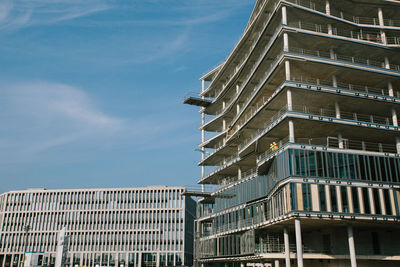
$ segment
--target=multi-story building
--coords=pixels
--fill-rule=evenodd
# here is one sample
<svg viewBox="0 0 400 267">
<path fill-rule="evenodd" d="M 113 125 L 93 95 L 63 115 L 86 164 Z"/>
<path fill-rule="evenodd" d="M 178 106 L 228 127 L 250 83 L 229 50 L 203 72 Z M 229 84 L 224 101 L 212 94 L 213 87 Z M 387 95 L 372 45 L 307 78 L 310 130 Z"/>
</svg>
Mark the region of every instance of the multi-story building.
<svg viewBox="0 0 400 267">
<path fill-rule="evenodd" d="M 66 227 L 67 247 L 65 266 L 112 266 L 121 267 L 172 266 L 192 266 L 193 242 L 193 224 L 195 213 L 195 200 L 180 194 L 186 190 L 182 187 L 151 186 L 144 188 L 56 190 L 33 189 L 29 190 L 8 192 L 0 195 L 0 267 L 21 267 L 24 252 L 44 252 L 43 266 L 53 267 L 55 262 L 57 239 L 61 229 Z"/>
<path fill-rule="evenodd" d="M 184 103 L 200 106 L 202 119 L 200 147 L 203 153 L 200 163 L 202 174 L 198 183 L 217 185 L 217 189 L 210 193 L 202 192 L 203 197 L 198 202 L 195 242 L 195 261 L 202 265 L 221 264 L 237 265 L 266 263 L 305 266 L 400 266 L 400 130 L 398 119 L 400 108 L 400 1 L 380 0 L 258 0 L 242 37 L 224 62 L 201 78 L 202 88 L 200 95 L 186 98 Z"/>
</svg>

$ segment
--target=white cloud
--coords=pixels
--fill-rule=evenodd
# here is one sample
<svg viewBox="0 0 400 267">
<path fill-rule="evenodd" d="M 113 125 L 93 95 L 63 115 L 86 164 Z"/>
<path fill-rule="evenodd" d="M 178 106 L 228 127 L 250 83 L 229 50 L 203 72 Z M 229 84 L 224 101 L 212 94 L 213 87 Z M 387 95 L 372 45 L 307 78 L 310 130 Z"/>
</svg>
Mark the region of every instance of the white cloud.
<svg viewBox="0 0 400 267">
<path fill-rule="evenodd" d="M 33 82 L 10 85 L 2 85 L 2 90 L 0 96 L 0 124 L 4 126 L 0 131 L 0 147 L 9 148 L 10 152 L 16 155 L 24 153 L 34 154 L 61 145 L 65 145 L 82 140 L 89 140 L 105 138 L 118 132 L 123 128 L 124 121 L 106 114 L 96 107 L 88 95 L 78 88 L 62 84 L 43 82 Z"/>
<path fill-rule="evenodd" d="M 112 8 L 105 0 L 87 0 L 83 1 L 73 0 L 3 0 L 0 3 L 0 30 L 14 30 L 23 27 L 40 24 L 50 24 L 73 19 L 88 15 Z"/>
</svg>

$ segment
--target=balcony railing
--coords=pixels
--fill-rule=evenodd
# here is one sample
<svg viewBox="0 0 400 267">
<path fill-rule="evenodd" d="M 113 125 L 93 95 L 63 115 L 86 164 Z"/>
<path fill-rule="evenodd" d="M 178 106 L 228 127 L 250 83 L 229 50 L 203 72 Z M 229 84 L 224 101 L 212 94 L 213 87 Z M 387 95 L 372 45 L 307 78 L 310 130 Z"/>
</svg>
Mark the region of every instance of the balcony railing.
<svg viewBox="0 0 400 267">
<path fill-rule="evenodd" d="M 303 113 L 308 115 L 323 116 L 338 119 L 348 120 L 360 122 L 366 122 L 375 124 L 388 125 L 392 126 L 393 124 L 392 118 L 388 117 L 384 117 L 375 115 L 346 112 L 340 112 L 340 117 L 336 117 L 336 111 L 334 110 L 298 105 L 293 105 L 292 110 L 288 110 L 287 104 L 264 124 L 264 128 L 257 130 L 252 136 L 245 140 L 242 144 L 238 146 L 238 151 L 240 151 L 261 136 L 267 132 L 276 124 L 278 119 L 284 115 L 289 112 Z"/>
<path fill-rule="evenodd" d="M 363 17 L 353 16 L 342 11 L 334 9 L 330 9 L 330 15 L 338 18 L 346 20 L 353 23 L 363 25 L 380 26 L 379 19 L 376 17 Z M 326 10 L 325 5 L 318 4 L 314 2 L 307 0 L 285 0 L 288 2 L 316 11 L 326 14 Z M 395 27 L 400 27 L 400 20 L 384 19 L 384 26 Z"/>
<path fill-rule="evenodd" d="M 338 54 L 334 53 L 334 58 L 331 58 L 331 53 L 327 51 L 309 50 L 301 48 L 299 48 L 291 47 L 289 50 L 290 52 L 303 55 L 307 55 L 316 57 L 325 58 L 333 60 L 349 62 L 352 63 L 365 65 L 379 68 L 393 70 L 399 72 L 400 70 L 400 66 L 396 64 L 390 64 L 388 67 L 390 68 L 385 68 L 385 62 L 381 61 L 373 60 L 366 58 L 356 57 L 345 55 Z"/>
<path fill-rule="evenodd" d="M 282 148 L 286 147 L 286 145 L 291 144 L 303 145 L 322 146 L 322 147 L 339 149 L 348 150 L 355 150 L 373 152 L 390 153 L 397 154 L 397 148 L 395 144 L 376 143 L 372 142 L 368 142 L 357 140 L 351 140 L 343 138 L 341 142 L 337 137 L 310 138 L 295 138 L 294 142 L 289 142 L 289 138 L 287 137 L 276 141 L 277 146 L 268 148 L 265 152 L 257 156 L 257 163 L 263 160 L 268 158 Z"/>
<path fill-rule="evenodd" d="M 258 33 L 256 37 L 252 43 L 251 44 L 248 52 L 241 58 L 237 64 L 237 66 L 231 74 L 227 76 L 226 81 L 223 86 L 222 86 L 218 89 L 215 90 L 214 97 L 217 98 L 220 94 L 226 87 L 226 86 L 232 82 L 232 80 L 247 62 L 251 54 L 253 53 L 254 49 L 259 41 L 263 36 L 263 33 L 266 29 L 267 25 L 268 25 L 270 20 L 278 7 L 278 5 L 277 0 L 275 4 L 274 2 L 274 10 L 270 13 L 268 13 L 267 17 L 261 28 L 263 29 L 258 32 Z M 213 86 L 212 82 L 209 87 L 205 90 L 207 91 Z"/>
<path fill-rule="evenodd" d="M 339 81 L 338 80 L 336 88 L 339 90 L 343 89 L 346 90 L 351 90 L 368 93 L 379 95 L 388 96 L 390 96 L 389 90 L 386 88 L 381 88 L 373 87 L 366 85 L 361 85 L 341 82 Z M 292 82 L 293 81 L 312 84 L 316 86 L 322 85 L 334 87 L 333 82 L 334 81 L 330 80 L 317 79 L 313 78 L 300 76 L 298 77 L 291 77 Z M 400 96 L 400 91 L 394 91 L 394 96 L 399 98 Z"/>
<path fill-rule="evenodd" d="M 356 31 L 337 28 L 331 28 L 331 34 L 335 36 L 339 36 L 358 40 L 362 41 L 366 41 L 384 44 L 385 40 L 382 37 L 381 33 L 377 31 L 366 31 L 361 29 Z M 298 21 L 296 22 L 291 22 L 287 25 L 290 27 L 297 28 L 310 31 L 327 34 L 330 34 L 330 30 L 327 26 L 319 24 L 315 24 L 302 21 Z M 399 45 L 400 37 L 386 37 L 386 43 L 392 45 Z"/>
</svg>

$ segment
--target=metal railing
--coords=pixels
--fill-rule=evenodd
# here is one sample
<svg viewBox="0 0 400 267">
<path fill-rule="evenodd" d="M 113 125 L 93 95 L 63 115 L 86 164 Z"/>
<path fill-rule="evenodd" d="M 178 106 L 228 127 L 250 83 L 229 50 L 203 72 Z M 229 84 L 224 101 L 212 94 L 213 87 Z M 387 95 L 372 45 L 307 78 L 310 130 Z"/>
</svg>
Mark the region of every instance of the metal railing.
<svg viewBox="0 0 400 267">
<path fill-rule="evenodd" d="M 370 93 L 378 95 L 391 96 L 388 89 L 386 88 L 379 88 L 366 85 L 353 84 L 340 82 L 341 81 L 337 81 L 336 87 L 337 89 L 352 90 L 361 92 Z M 306 83 L 312 84 L 316 86 L 322 85 L 334 87 L 333 81 L 331 80 L 326 80 L 307 77 L 300 76 L 298 77 L 293 77 L 295 76 L 291 77 L 291 81 Z M 399 97 L 400 97 L 400 92 L 398 91 L 394 91 L 394 95 L 392 96 Z"/>
<path fill-rule="evenodd" d="M 331 33 L 332 35 L 355 39 L 363 41 L 367 41 L 379 43 L 384 43 L 384 39 L 382 37 L 380 32 L 376 31 L 366 31 L 361 29 L 356 31 L 337 28 L 333 28 L 329 29 L 329 27 L 324 25 L 319 24 L 315 24 L 302 21 L 295 22 L 290 22 L 287 26 L 297 28 L 320 33 L 329 34 Z M 398 37 L 391 37 L 386 39 L 387 43 L 396 45 L 400 43 L 398 43 Z"/>
<path fill-rule="evenodd" d="M 365 25 L 380 26 L 379 19 L 376 17 L 360 17 L 351 15 L 339 10 L 334 9 L 330 9 L 330 15 L 338 18 L 343 19 L 356 24 Z M 307 0 L 285 0 L 287 1 L 306 8 L 323 13 L 327 13 L 326 6 Z M 400 20 L 383 19 L 384 25 L 382 26 L 400 27 Z"/>
<path fill-rule="evenodd" d="M 391 70 L 400 71 L 400 66 L 395 64 L 390 64 L 388 67 L 390 68 L 385 68 L 385 62 L 381 61 L 373 60 L 366 58 L 355 57 L 346 55 L 343 55 L 335 53 L 332 56 L 331 53 L 327 51 L 309 50 L 301 48 L 291 47 L 290 49 L 289 47 L 289 52 L 295 53 L 303 55 L 307 55 L 317 57 L 340 61 L 344 61 L 359 64 Z"/>
<path fill-rule="evenodd" d="M 254 49 L 259 41 L 263 36 L 263 32 L 265 31 L 270 19 L 271 19 L 276 10 L 278 6 L 278 1 L 275 1 L 273 11 L 269 13 L 268 13 L 267 17 L 261 27 L 262 28 L 257 34 L 256 38 L 254 38 L 254 40 L 251 44 L 246 54 L 241 58 L 237 64 L 237 66 L 233 71 L 233 72 L 226 76 L 226 82 L 220 88 L 215 90 L 213 97 L 217 98 L 220 94 L 226 87 L 229 83 L 231 83 L 232 78 L 238 73 L 249 59 L 250 55 L 252 54 Z M 205 90 L 211 90 L 209 89 L 213 86 L 212 82 L 209 87 Z"/>
<path fill-rule="evenodd" d="M 261 154 L 257 156 L 257 163 L 269 157 L 274 153 L 290 144 L 320 146 L 328 148 L 331 148 L 347 150 L 354 150 L 374 152 L 389 153 L 398 153 L 397 148 L 395 144 L 390 144 L 370 142 L 363 141 L 357 140 L 351 140 L 343 138 L 344 139 L 340 140 L 336 137 L 331 137 L 327 137 L 315 138 L 295 138 L 294 142 L 290 142 L 288 137 L 275 141 L 278 147 L 271 147 Z"/>
<path fill-rule="evenodd" d="M 329 117 L 337 119 L 341 119 L 378 124 L 387 125 L 393 125 L 392 118 L 388 117 L 384 117 L 375 115 L 355 113 L 341 111 L 339 117 L 335 110 L 326 109 L 300 105 L 293 105 L 291 110 L 289 110 L 287 105 L 286 105 L 267 121 L 262 129 L 258 129 L 252 136 L 245 140 L 242 144 L 238 146 L 238 151 L 242 150 L 243 148 L 247 146 L 260 136 L 270 130 L 272 126 L 276 124 L 278 119 L 288 112 L 305 113 L 303 114 Z"/>
</svg>

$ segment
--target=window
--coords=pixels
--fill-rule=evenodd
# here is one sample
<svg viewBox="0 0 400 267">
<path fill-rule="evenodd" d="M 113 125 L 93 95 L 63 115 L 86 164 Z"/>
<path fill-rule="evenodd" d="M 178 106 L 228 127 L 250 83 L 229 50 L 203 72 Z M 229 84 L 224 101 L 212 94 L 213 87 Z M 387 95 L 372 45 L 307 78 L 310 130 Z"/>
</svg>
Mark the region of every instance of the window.
<svg viewBox="0 0 400 267">
<path fill-rule="evenodd" d="M 382 214 L 382 212 L 380 202 L 379 192 L 377 188 L 373 188 L 373 198 L 375 209 L 375 214 Z"/>
<path fill-rule="evenodd" d="M 356 187 L 352 187 L 351 189 L 352 195 L 352 201 L 353 205 L 354 213 L 360 213 L 360 206 L 358 194 L 358 189 Z"/>
<path fill-rule="evenodd" d="M 325 186 L 323 185 L 318 185 L 319 196 L 320 204 L 320 210 L 323 211 L 327 211 L 326 200 L 325 190 Z"/>
<path fill-rule="evenodd" d="M 349 206 L 347 194 L 347 187 L 341 186 L 343 187 L 340 187 L 341 196 L 342 204 L 342 212 L 347 213 L 349 212 Z"/>
<path fill-rule="evenodd" d="M 303 205 L 304 210 L 312 210 L 311 193 L 311 191 L 310 184 L 302 184 L 303 203 Z"/>
<path fill-rule="evenodd" d="M 337 198 L 336 191 L 336 186 L 330 186 L 330 193 L 331 201 L 332 211 L 334 212 L 338 212 Z"/>
<path fill-rule="evenodd" d="M 368 188 L 362 188 L 363 199 L 364 209 L 364 210 L 366 214 L 370 214 L 371 212 L 369 197 Z"/>
</svg>

